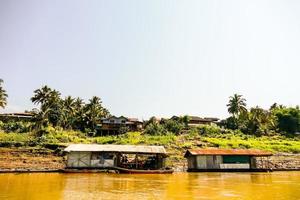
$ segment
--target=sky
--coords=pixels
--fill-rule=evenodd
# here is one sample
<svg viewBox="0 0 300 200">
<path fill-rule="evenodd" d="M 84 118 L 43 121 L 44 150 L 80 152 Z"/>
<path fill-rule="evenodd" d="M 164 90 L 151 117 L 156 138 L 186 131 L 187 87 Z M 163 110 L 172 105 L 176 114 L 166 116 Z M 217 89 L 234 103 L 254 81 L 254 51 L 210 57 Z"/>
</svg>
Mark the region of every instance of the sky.
<svg viewBox="0 0 300 200">
<path fill-rule="evenodd" d="M 121 115 L 143 119 L 153 116 L 164 117 L 189 114 L 205 117 L 216 117 L 223 118 L 228 116 L 226 105 L 230 96 L 235 93 L 242 94 L 247 100 L 248 108 L 258 105 L 266 109 L 275 102 L 289 106 L 300 105 L 300 1 L 284 0 L 255 0 L 251 1 L 229 0 L 225 1 L 219 0 L 153 0 L 149 1 L 137 0 L 47 0 L 43 1 L 35 0 L 0 0 L 0 76 L 4 81 L 4 87 L 9 95 L 7 108 L 0 112 L 20 112 L 34 107 L 30 100 L 34 90 L 46 85 L 61 92 L 63 97 L 69 95 L 82 98 L 86 101 L 93 96 L 101 97 L 103 104 L 114 115 Z"/>
</svg>

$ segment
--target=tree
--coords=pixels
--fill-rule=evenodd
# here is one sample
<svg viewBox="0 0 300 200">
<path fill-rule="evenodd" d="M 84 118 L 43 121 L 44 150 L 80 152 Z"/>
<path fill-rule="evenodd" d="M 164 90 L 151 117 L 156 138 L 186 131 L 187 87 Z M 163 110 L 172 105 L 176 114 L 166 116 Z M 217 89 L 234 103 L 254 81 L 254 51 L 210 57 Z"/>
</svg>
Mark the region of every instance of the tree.
<svg viewBox="0 0 300 200">
<path fill-rule="evenodd" d="M 76 119 L 75 115 L 76 113 L 75 103 L 75 99 L 70 96 L 67 96 L 63 101 L 62 105 L 63 109 L 62 114 L 62 124 L 64 128 L 71 128 L 74 123 L 74 122 Z"/>
<path fill-rule="evenodd" d="M 270 113 L 267 111 L 257 106 L 255 107 L 250 109 L 250 111 L 247 116 L 248 116 L 248 118 L 246 124 L 247 128 L 247 132 L 253 133 L 258 135 L 262 135 L 267 134 L 271 126 L 272 122 Z"/>
<path fill-rule="evenodd" d="M 84 129 L 85 124 L 84 121 L 85 112 L 84 107 L 85 109 L 85 104 L 83 100 L 79 97 L 74 100 L 74 120 L 72 126 L 73 129 L 78 129 L 83 131 Z"/>
<path fill-rule="evenodd" d="M 242 95 L 234 94 L 234 95 L 230 97 L 229 102 L 227 105 L 228 109 L 228 112 L 235 118 L 240 114 L 246 112 L 247 112 L 246 105 L 246 99 L 242 98 Z"/>
<path fill-rule="evenodd" d="M 189 120 L 190 122 L 190 117 L 188 115 L 184 115 L 184 116 L 179 117 L 179 122 L 182 123 L 183 123 L 185 128 L 188 128 Z"/>
<path fill-rule="evenodd" d="M 51 95 L 52 89 L 50 88 L 46 85 L 47 86 L 44 86 L 40 89 L 38 89 L 34 91 L 34 95 L 31 99 L 31 101 L 35 104 L 39 104 L 43 105 L 44 104 L 48 101 L 49 101 L 49 99 Z"/>
<path fill-rule="evenodd" d="M 62 101 L 60 95 L 61 95 L 59 91 L 55 90 L 53 90 L 47 86 L 44 86 L 40 89 L 38 89 L 34 91 L 34 95 L 31 99 L 32 102 L 36 104 L 40 104 L 40 110 L 43 114 L 43 119 L 47 119 L 53 126 L 59 126 L 62 120 Z"/>
<path fill-rule="evenodd" d="M 3 81 L 4 80 L 0 79 L 0 106 L 1 108 L 5 108 L 5 107 L 7 104 L 7 100 L 8 96 L 6 90 L 4 90 L 2 86 Z"/>
<path fill-rule="evenodd" d="M 109 116 L 109 111 L 105 108 L 102 106 L 102 102 L 100 98 L 96 96 L 93 96 L 89 101 L 89 103 L 85 105 L 84 112 L 85 120 L 86 124 L 90 129 L 95 130 L 96 128 L 97 123 L 99 123 L 101 119 Z"/>
<path fill-rule="evenodd" d="M 284 107 L 278 108 L 274 110 L 274 114 L 275 114 L 277 122 L 277 126 L 279 130 L 279 131 L 284 132 L 291 134 L 293 134 L 300 131 L 300 110 L 298 106 L 294 108 L 292 107 L 288 108 Z"/>
</svg>

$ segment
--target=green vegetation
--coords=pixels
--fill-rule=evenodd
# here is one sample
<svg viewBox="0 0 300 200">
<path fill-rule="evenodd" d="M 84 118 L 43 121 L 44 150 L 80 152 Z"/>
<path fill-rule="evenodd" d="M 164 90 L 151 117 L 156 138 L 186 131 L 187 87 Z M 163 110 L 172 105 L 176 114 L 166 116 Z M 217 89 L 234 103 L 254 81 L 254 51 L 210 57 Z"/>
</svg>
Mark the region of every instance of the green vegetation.
<svg viewBox="0 0 300 200">
<path fill-rule="evenodd" d="M 33 111 L 35 124 L 34 128 L 39 131 L 48 126 L 61 127 L 68 130 L 92 131 L 96 131 L 96 125 L 101 118 L 109 116 L 109 111 L 102 106 L 102 102 L 100 98 L 95 96 L 90 99 L 88 103 L 84 103 L 79 97 L 75 99 L 70 96 L 66 96 L 63 100 L 59 91 L 51 89 L 47 86 L 43 86 L 43 87 L 34 91 L 34 96 L 30 99 L 35 104 L 40 105 L 40 109 Z"/>
<path fill-rule="evenodd" d="M 84 133 L 79 131 L 66 131 L 62 129 L 49 127 L 43 130 L 44 134 L 38 137 L 34 132 L 28 133 L 8 133 L 0 132 L 0 146 L 41 146 L 45 147 L 50 146 L 64 146 L 70 143 L 85 143 L 108 144 L 131 144 L 136 145 L 140 144 L 149 145 L 164 145 L 171 153 L 176 152 L 175 154 L 181 155 L 183 151 L 189 148 L 199 148 L 212 147 L 229 148 L 260 149 L 275 152 L 279 152 L 300 153 L 300 137 L 295 137 L 291 138 L 281 135 L 263 136 L 247 135 L 237 130 L 235 131 L 227 129 L 222 129 L 216 126 L 203 125 L 196 128 L 189 130 L 186 134 L 176 135 L 172 133 L 168 133 L 164 135 L 151 135 L 138 132 L 128 132 L 128 133 L 116 136 L 111 136 L 91 137 Z"/>
<path fill-rule="evenodd" d="M 221 125 L 229 129 L 236 130 L 240 130 L 246 134 L 253 134 L 259 136 L 266 136 L 271 135 L 275 133 L 280 133 L 287 136 L 293 136 L 297 135 L 300 131 L 300 111 L 299 106 L 293 107 L 286 107 L 282 105 L 278 105 L 275 103 L 267 110 L 261 108 L 257 106 L 249 109 L 249 112 L 246 108 L 246 100 L 240 95 L 235 94 L 234 96 L 230 97 L 229 103 L 227 105 L 228 111 L 232 116 L 222 121 Z"/>
<path fill-rule="evenodd" d="M 0 107 L 3 108 L 7 105 L 7 98 L 8 96 L 6 90 L 4 90 L 2 86 L 3 81 L 4 80 L 0 79 Z"/>
<path fill-rule="evenodd" d="M 246 148 L 261 149 L 276 152 L 281 152 L 300 153 L 300 110 L 298 106 L 294 107 L 286 107 L 282 105 L 273 104 L 268 111 L 257 106 L 247 109 L 246 99 L 241 95 L 235 94 L 230 98 L 227 107 L 231 116 L 217 125 L 200 125 L 197 127 L 189 127 L 189 117 L 185 116 L 159 120 L 153 117 L 149 120 L 144 122 L 144 132 L 127 132 L 130 130 L 125 127 L 120 131 L 121 135 L 96 136 L 97 126 L 101 118 L 108 117 L 110 114 L 108 110 L 102 106 L 102 100 L 98 97 L 94 96 L 86 103 L 80 98 L 74 98 L 70 96 L 62 98 L 60 92 L 44 85 L 42 88 L 35 90 L 31 101 L 41 107 L 32 111 L 34 118 L 30 121 L 13 121 L 0 122 L 0 146 L 19 146 L 48 147 L 55 148 L 72 143 L 122 144 L 164 145 L 172 155 L 175 158 L 181 155 L 185 149 L 190 148 L 220 147 L 223 148 Z M 7 94 L 2 85 L 3 81 L 0 78 L 0 107 L 4 108 L 7 103 Z"/>
</svg>

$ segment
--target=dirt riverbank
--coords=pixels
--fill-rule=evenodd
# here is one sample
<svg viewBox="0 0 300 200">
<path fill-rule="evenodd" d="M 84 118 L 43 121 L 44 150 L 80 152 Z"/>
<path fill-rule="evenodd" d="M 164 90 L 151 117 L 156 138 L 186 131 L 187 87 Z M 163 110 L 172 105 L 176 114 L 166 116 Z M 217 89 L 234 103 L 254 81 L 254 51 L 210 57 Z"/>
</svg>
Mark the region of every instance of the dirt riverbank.
<svg viewBox="0 0 300 200">
<path fill-rule="evenodd" d="M 13 171 L 57 171 L 61 170 L 65 168 L 65 156 L 58 152 L 44 148 L 17 148 L 0 148 L 0 172 Z M 279 153 L 270 157 L 270 167 L 274 170 L 300 170 L 300 154 L 287 154 Z M 183 152 L 182 155 L 178 155 L 175 159 L 171 157 L 168 162 L 168 165 L 172 166 L 176 171 L 185 171 L 187 168 L 186 160 L 183 157 Z"/>
<path fill-rule="evenodd" d="M 65 166 L 64 157 L 57 155 L 54 151 L 46 149 L 40 148 L 39 149 L 35 148 L 0 148 L 0 171 L 15 171 L 19 170 L 38 171 L 47 171 L 63 169 Z"/>
</svg>

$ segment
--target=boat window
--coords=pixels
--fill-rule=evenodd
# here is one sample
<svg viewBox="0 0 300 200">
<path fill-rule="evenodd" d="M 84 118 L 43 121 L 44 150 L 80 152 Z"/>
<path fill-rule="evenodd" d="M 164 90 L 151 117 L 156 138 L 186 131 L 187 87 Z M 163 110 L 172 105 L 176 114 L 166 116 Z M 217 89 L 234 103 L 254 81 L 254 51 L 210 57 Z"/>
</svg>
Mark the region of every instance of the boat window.
<svg viewBox="0 0 300 200">
<path fill-rule="evenodd" d="M 227 156 L 223 156 L 223 163 L 249 163 L 250 159 L 250 157 L 248 156 L 241 156 L 233 155 L 229 155 Z"/>
<path fill-rule="evenodd" d="M 114 155 L 115 154 L 109 153 L 103 153 L 102 155 L 104 159 L 113 159 Z"/>
</svg>

